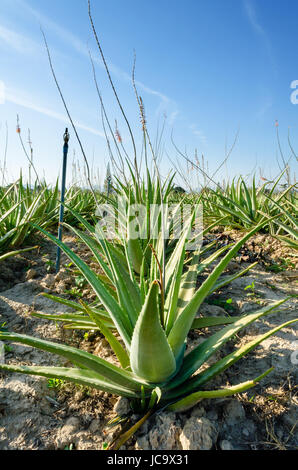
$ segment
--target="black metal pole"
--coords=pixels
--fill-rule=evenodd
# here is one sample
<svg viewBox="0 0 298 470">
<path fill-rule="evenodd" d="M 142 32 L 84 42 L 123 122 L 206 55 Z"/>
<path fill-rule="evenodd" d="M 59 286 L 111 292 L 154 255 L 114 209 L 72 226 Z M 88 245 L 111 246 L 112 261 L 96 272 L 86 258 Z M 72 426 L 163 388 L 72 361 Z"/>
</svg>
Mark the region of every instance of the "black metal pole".
<svg viewBox="0 0 298 470">
<path fill-rule="evenodd" d="M 64 204 L 65 196 L 66 178 L 67 162 L 68 148 L 68 144 L 70 136 L 69 135 L 67 127 L 64 136 L 63 159 L 62 181 L 61 194 L 61 199 L 59 219 L 58 233 L 58 237 L 59 241 L 62 241 L 62 235 L 63 229 L 62 225 L 64 216 Z M 61 249 L 59 246 L 57 249 L 56 268 L 56 269 L 57 274 L 60 270 L 61 253 Z"/>
</svg>

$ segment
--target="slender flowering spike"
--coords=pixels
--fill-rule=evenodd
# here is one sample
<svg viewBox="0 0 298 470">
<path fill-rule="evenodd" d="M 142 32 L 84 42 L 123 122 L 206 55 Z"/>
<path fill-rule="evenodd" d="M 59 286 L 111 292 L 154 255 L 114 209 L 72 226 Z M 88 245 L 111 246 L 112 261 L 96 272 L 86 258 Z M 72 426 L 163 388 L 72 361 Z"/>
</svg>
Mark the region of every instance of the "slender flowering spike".
<svg viewBox="0 0 298 470">
<path fill-rule="evenodd" d="M 122 138 L 118 128 L 117 121 L 115 121 L 116 128 L 115 131 L 115 135 L 117 139 L 120 144 L 122 143 Z"/>
<path fill-rule="evenodd" d="M 19 123 L 19 115 L 17 115 L 17 124 L 16 131 L 19 135 L 21 132 L 21 131 Z"/>
<path fill-rule="evenodd" d="M 118 130 L 116 128 L 115 134 L 117 139 L 119 143 L 122 143 L 122 138 Z"/>
<path fill-rule="evenodd" d="M 143 129 L 144 131 L 146 127 L 146 121 L 145 110 L 143 101 L 141 97 L 139 97 L 140 107 L 141 118 L 141 122 Z"/>
</svg>

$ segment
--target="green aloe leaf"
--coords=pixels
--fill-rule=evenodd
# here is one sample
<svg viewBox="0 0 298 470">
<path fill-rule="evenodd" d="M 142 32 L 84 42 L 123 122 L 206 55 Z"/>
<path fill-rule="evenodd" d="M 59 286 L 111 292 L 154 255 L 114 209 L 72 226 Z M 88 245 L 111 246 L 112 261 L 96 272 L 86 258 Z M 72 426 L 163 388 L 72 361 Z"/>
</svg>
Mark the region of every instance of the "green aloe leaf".
<svg viewBox="0 0 298 470">
<path fill-rule="evenodd" d="M 241 383 L 237 385 L 217 390 L 205 391 L 201 391 L 193 393 L 182 399 L 170 405 L 166 408 L 168 411 L 179 412 L 183 412 L 188 410 L 204 399 L 208 399 L 221 398 L 230 396 L 244 392 L 255 386 L 265 377 L 271 372 L 272 372 L 273 368 L 269 368 L 266 372 L 254 379 Z"/>
<path fill-rule="evenodd" d="M 236 362 L 247 354 L 262 342 L 282 329 L 298 321 L 298 319 L 294 319 L 283 324 L 277 327 L 272 329 L 266 333 L 257 337 L 257 338 L 246 344 L 217 362 L 199 374 L 183 384 L 183 387 L 181 387 L 175 391 L 176 393 L 185 394 L 194 390 L 206 383 L 214 377 L 233 365 Z"/>
<path fill-rule="evenodd" d="M 103 270 L 108 279 L 112 281 L 113 277 L 110 269 L 103 259 L 102 254 L 99 249 L 100 248 L 98 242 L 96 241 L 90 236 L 84 233 L 80 230 L 67 224 L 63 224 L 75 233 L 83 241 L 93 254 L 100 266 Z"/>
<path fill-rule="evenodd" d="M 26 252 L 31 251 L 38 248 L 38 246 L 34 246 L 36 247 L 32 247 L 15 251 L 6 253 L 6 254 L 0 256 L 0 262 L 11 257 L 16 256 L 20 254 L 22 254 Z"/>
<path fill-rule="evenodd" d="M 87 221 L 81 216 L 79 212 L 70 207 L 69 204 L 64 203 L 64 207 L 69 210 L 69 211 L 86 229 L 90 234 L 94 234 L 95 230 L 95 228 Z"/>
<path fill-rule="evenodd" d="M 186 273 L 182 276 L 177 305 L 176 319 L 193 297 L 195 293 L 196 289 L 198 273 L 198 267 L 200 263 L 200 251 L 196 251 L 193 255 L 191 263 Z M 169 323 L 167 333 L 169 333 L 173 325 Z"/>
<path fill-rule="evenodd" d="M 121 344 L 113 334 L 111 330 L 106 326 L 100 317 L 85 304 L 82 301 L 82 305 L 89 316 L 97 326 L 108 342 L 116 355 L 121 365 L 124 369 L 128 368 L 130 364 L 130 360 L 128 355 L 124 348 L 123 348 Z"/>
<path fill-rule="evenodd" d="M 243 270 L 233 275 L 225 276 L 219 278 L 210 292 L 211 293 L 216 291 L 217 290 L 221 289 L 225 286 L 229 284 L 236 279 L 243 276 L 244 275 L 250 270 L 259 264 L 257 263 L 259 262 L 255 262 Z"/>
<path fill-rule="evenodd" d="M 202 343 L 191 352 L 185 356 L 183 364 L 176 378 L 171 381 L 170 387 L 172 388 L 181 384 L 195 372 L 224 344 L 243 328 L 260 318 L 270 313 L 288 300 L 289 298 L 274 303 L 259 310 L 258 311 L 244 316 L 232 324 L 227 326 L 220 331 L 216 333 Z"/>
<path fill-rule="evenodd" d="M 103 284 L 99 280 L 94 272 L 89 268 L 87 264 L 83 261 L 70 249 L 62 242 L 61 242 L 49 233 L 41 228 L 37 226 L 37 228 L 64 251 L 66 255 L 70 258 L 79 269 L 85 278 L 96 293 L 104 306 L 108 312 L 125 344 L 129 351 L 132 329 L 129 320 L 114 298 L 107 290 Z"/>
<path fill-rule="evenodd" d="M 142 249 L 141 244 L 139 239 L 135 239 L 129 238 L 127 241 L 127 248 L 130 261 L 136 273 L 140 274 L 144 254 Z"/>
<path fill-rule="evenodd" d="M 40 294 L 40 295 L 53 301 L 69 307 L 79 312 L 82 312 L 82 306 L 77 302 L 66 299 L 51 294 L 45 293 Z M 104 316 L 108 319 L 109 317 L 108 313 L 103 310 L 96 309 L 97 313 L 99 313 Z M 95 307 L 90 307 L 93 308 Z"/>
<path fill-rule="evenodd" d="M 70 313 L 71 314 L 56 314 L 58 315 L 50 314 L 46 314 L 34 312 L 30 314 L 35 318 L 39 318 L 45 320 L 59 321 L 67 323 L 75 322 L 78 321 L 90 324 L 90 326 L 94 325 L 94 323 L 88 316 Z"/>
<path fill-rule="evenodd" d="M 296 250 L 298 250 L 298 241 L 292 240 L 291 238 L 284 236 L 276 236 L 274 237 L 278 239 L 282 242 L 295 249 Z"/>
<path fill-rule="evenodd" d="M 191 327 L 193 321 L 200 306 L 212 289 L 221 274 L 235 255 L 246 241 L 256 232 L 260 230 L 266 222 L 264 221 L 247 234 L 238 242 L 235 245 L 225 256 L 216 267 L 201 286 L 188 304 L 181 312 L 168 336 L 169 343 L 176 358 L 180 353 L 184 342 Z"/>
<path fill-rule="evenodd" d="M 63 380 L 98 389 L 105 392 L 131 398 L 139 398 L 139 393 L 114 383 L 89 370 L 75 368 L 53 367 L 29 366 L 21 366 L 0 364 L 0 370 L 2 370 L 29 375 L 33 375 Z"/>
<path fill-rule="evenodd" d="M 0 340 L 7 340 L 16 342 L 37 348 L 64 357 L 73 363 L 82 367 L 90 369 L 104 378 L 116 384 L 136 390 L 140 390 L 141 385 L 147 386 L 149 385 L 146 381 L 135 378 L 131 373 L 120 368 L 104 360 L 85 351 L 61 344 L 59 344 L 41 339 L 13 333 L 0 332 Z"/>
<path fill-rule="evenodd" d="M 191 330 L 192 329 L 198 329 L 211 327 L 225 325 L 232 324 L 241 319 L 242 317 L 234 316 L 236 317 L 206 317 L 196 318 L 193 322 Z"/>
<path fill-rule="evenodd" d="M 131 358 L 131 368 L 135 374 L 149 382 L 158 383 L 166 381 L 176 371 L 176 362 L 161 324 L 158 306 L 157 298 L 159 291 L 159 284 L 155 281 L 151 286 L 144 305 L 136 324 L 132 339 L 130 356 Z"/>
<path fill-rule="evenodd" d="M 120 304 L 123 310 L 125 309 L 133 327 L 134 327 L 138 316 L 141 309 L 141 301 L 140 290 L 136 283 L 131 279 L 129 274 L 123 265 L 122 261 L 117 256 L 115 252 L 110 249 L 110 244 L 106 242 L 106 248 L 109 259 L 109 261 L 114 277 L 114 283 L 117 291 Z"/>
</svg>

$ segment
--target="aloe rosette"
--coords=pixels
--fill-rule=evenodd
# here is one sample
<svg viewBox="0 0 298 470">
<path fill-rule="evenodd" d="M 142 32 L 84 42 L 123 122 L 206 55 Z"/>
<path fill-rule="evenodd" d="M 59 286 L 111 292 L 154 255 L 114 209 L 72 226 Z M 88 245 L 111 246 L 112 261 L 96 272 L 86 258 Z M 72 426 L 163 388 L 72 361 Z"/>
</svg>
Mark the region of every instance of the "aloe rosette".
<svg viewBox="0 0 298 470">
<path fill-rule="evenodd" d="M 237 181 L 233 180 L 231 184 L 224 189 L 219 188 L 216 190 L 209 189 L 204 196 L 204 203 L 206 215 L 210 220 L 220 217 L 224 217 L 225 225 L 235 228 L 248 230 L 259 224 L 264 220 L 277 216 L 273 221 L 268 222 L 269 230 L 266 228 L 273 236 L 276 231 L 276 225 L 281 228 L 287 233 L 292 234 L 293 227 L 297 227 L 297 220 L 296 225 L 291 214 L 297 212 L 297 201 L 294 194 L 298 184 L 293 184 L 282 191 L 278 191 L 278 186 L 286 170 L 284 170 L 275 181 L 269 182 L 268 181 L 258 188 L 254 176 L 250 188 L 241 176 Z M 271 189 L 268 188 L 271 183 Z"/>
<path fill-rule="evenodd" d="M 204 398 L 212 398 L 226 396 L 246 390 L 253 386 L 269 372 L 242 384 L 217 390 L 206 390 L 202 387 L 216 375 L 232 365 L 268 337 L 298 320 L 289 321 L 267 332 L 198 373 L 198 369 L 229 340 L 242 329 L 280 307 L 287 299 L 272 304 L 252 313 L 238 317 L 211 318 L 197 317 L 200 306 L 209 294 L 236 276 L 220 276 L 240 248 L 261 226 L 256 228 L 234 245 L 220 250 L 208 258 L 209 265 L 221 256 L 220 261 L 197 289 L 197 276 L 203 268 L 200 258 L 201 247 L 190 255 L 186 250 L 192 219 L 190 218 L 182 236 L 166 262 L 164 278 L 158 261 L 162 256 L 163 243 L 156 244 L 161 249 L 154 254 L 146 276 L 143 268 L 138 275 L 132 268 L 126 242 L 122 250 L 104 237 L 100 237 L 93 231 L 92 236 L 73 228 L 94 254 L 104 273 L 103 277 L 95 274 L 86 263 L 64 244 L 48 233 L 41 229 L 50 239 L 60 246 L 81 272 L 96 294 L 101 307 L 88 306 L 82 302 L 79 322 L 92 324 L 105 336 L 118 359 L 119 366 L 87 352 L 69 346 L 1 330 L 0 340 L 17 342 L 59 355 L 72 363 L 74 367 L 56 367 L 0 365 L 3 370 L 66 380 L 130 398 L 134 407 L 138 406 L 139 410 L 164 408 L 176 411 L 188 409 Z M 222 328 L 188 353 L 186 347 L 188 333 L 193 328 L 199 329 L 223 324 Z M 84 227 L 92 229 L 86 221 Z"/>
</svg>

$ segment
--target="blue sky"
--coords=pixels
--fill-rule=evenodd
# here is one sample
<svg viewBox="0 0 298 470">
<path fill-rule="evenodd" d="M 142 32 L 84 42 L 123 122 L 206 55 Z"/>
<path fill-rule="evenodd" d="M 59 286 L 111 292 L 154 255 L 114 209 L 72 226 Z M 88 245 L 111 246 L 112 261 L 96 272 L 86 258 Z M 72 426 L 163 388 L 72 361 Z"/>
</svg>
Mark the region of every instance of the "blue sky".
<svg viewBox="0 0 298 470">
<path fill-rule="evenodd" d="M 95 24 L 121 100 L 137 137 L 137 142 L 141 146 L 141 132 L 138 108 L 130 81 L 134 48 L 137 56 L 136 75 L 139 93 L 144 100 L 149 130 L 153 139 L 165 113 L 167 117 L 163 140 L 164 150 L 161 168 L 164 175 L 172 168 L 166 154 L 184 166 L 182 158 L 178 157 L 171 142 L 171 132 L 178 146 L 192 158 L 196 148 L 199 156 L 203 154 L 212 174 L 223 160 L 227 149 L 231 146 L 239 129 L 239 134 L 236 145 L 227 163 L 215 178 L 219 180 L 239 174 L 247 175 L 255 169 L 258 177 L 260 167 L 263 176 L 270 179 L 278 174 L 275 119 L 279 121 L 279 131 L 285 158 L 289 158 L 291 154 L 287 141 L 288 128 L 290 127 L 292 143 L 298 154 L 298 107 L 291 102 L 291 83 L 298 78 L 297 23 L 298 5 L 295 0 L 153 0 L 149 2 L 131 0 L 92 0 Z M 34 160 L 39 173 L 45 175 L 48 182 L 53 182 L 61 169 L 61 142 L 67 118 L 51 74 L 40 30 L 40 24 L 46 34 L 57 76 L 89 159 L 104 177 L 108 156 L 100 118 L 100 108 L 94 85 L 88 53 L 89 46 L 96 61 L 98 81 L 111 122 L 116 118 L 124 142 L 130 151 L 129 137 L 110 88 L 92 34 L 88 17 L 87 0 L 50 0 L 0 0 L 0 80 L 5 84 L 5 102 L 0 105 L 0 160 L 2 166 L 5 148 L 6 122 L 8 127 L 7 179 L 17 178 L 21 166 L 26 174 L 27 163 L 16 133 L 16 114 L 20 117 L 22 136 L 26 143 L 29 127 L 34 149 Z M 74 157 L 83 163 L 75 137 L 71 131 L 70 152 L 70 163 Z M 297 163 L 293 157 L 290 164 L 297 174 Z M 71 180 L 71 164 L 67 175 Z"/>
</svg>

